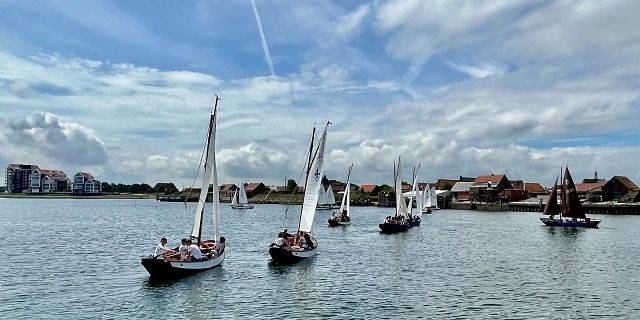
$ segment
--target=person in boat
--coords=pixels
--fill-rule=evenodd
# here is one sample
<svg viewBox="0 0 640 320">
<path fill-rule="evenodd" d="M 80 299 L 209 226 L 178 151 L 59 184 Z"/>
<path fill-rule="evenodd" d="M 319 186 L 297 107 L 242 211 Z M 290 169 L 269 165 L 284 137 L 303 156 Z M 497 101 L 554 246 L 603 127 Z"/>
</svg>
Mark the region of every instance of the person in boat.
<svg viewBox="0 0 640 320">
<path fill-rule="evenodd" d="M 345 208 L 342 212 L 341 217 L 343 222 L 344 221 L 349 221 L 349 218 L 347 214 L 347 210 Z"/>
<path fill-rule="evenodd" d="M 288 243 L 284 236 L 284 232 L 280 232 L 278 235 L 278 236 L 274 242 L 275 245 L 281 248 L 286 248 L 288 247 Z"/>
<path fill-rule="evenodd" d="M 296 243 L 297 246 L 304 249 L 305 248 L 307 244 L 306 240 L 304 236 L 304 232 L 300 231 L 298 231 L 298 233 L 296 235 L 297 240 Z"/>
<path fill-rule="evenodd" d="M 304 233 L 303 237 L 305 241 L 305 246 L 302 248 L 310 250 L 314 248 L 314 246 L 310 236 L 308 233 Z"/>
<path fill-rule="evenodd" d="M 205 260 L 205 258 L 202 253 L 198 245 L 194 244 L 193 244 L 191 240 L 188 240 L 189 247 L 188 248 L 189 255 L 191 259 L 191 261 L 201 261 Z"/>
<path fill-rule="evenodd" d="M 160 259 L 164 258 L 165 253 L 168 253 L 172 251 L 170 249 L 166 247 L 167 243 L 167 239 L 163 237 L 163 238 L 160 239 L 160 243 L 156 246 L 154 254 L 154 258 L 158 259 L 159 257 Z"/>
<path fill-rule="evenodd" d="M 183 238 L 181 241 L 181 245 L 178 247 L 178 251 L 171 250 L 171 253 L 165 253 L 165 256 L 167 260 L 185 260 L 187 255 L 188 246 L 187 245 L 187 239 Z"/>
<path fill-rule="evenodd" d="M 226 238 L 224 237 L 220 237 L 219 241 L 216 243 L 215 247 L 215 251 L 217 255 L 219 255 L 223 254 L 225 249 L 226 243 Z"/>
</svg>

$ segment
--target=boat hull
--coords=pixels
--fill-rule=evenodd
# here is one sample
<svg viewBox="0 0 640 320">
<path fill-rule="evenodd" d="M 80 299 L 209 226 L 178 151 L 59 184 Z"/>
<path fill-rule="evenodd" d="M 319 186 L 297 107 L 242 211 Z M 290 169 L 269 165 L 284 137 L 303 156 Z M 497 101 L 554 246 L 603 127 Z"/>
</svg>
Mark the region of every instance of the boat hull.
<svg viewBox="0 0 640 320">
<path fill-rule="evenodd" d="M 299 251 L 282 248 L 272 245 L 269 249 L 269 253 L 271 257 L 274 262 L 285 263 L 294 263 L 299 262 L 306 259 L 311 258 L 317 255 L 317 247 L 311 250 L 301 250 Z"/>
<path fill-rule="evenodd" d="M 427 210 L 422 210 L 422 213 L 425 214 L 431 214 L 432 212 L 432 210 L 430 209 L 425 209 Z"/>
<path fill-rule="evenodd" d="M 246 204 L 248 205 L 232 205 L 230 206 L 234 209 L 253 209 L 254 207 L 254 205 Z"/>
<path fill-rule="evenodd" d="M 539 218 L 546 226 L 559 227 L 587 228 L 598 228 L 600 221 L 596 219 L 578 220 L 575 221 L 573 220 L 551 219 L 549 218 Z"/>
<path fill-rule="evenodd" d="M 387 223 L 383 223 L 379 224 L 379 228 L 380 228 L 382 233 L 388 234 L 392 234 L 396 233 L 405 232 L 409 230 L 410 226 L 409 224 L 405 224 Z"/>
<path fill-rule="evenodd" d="M 335 208 L 331 205 L 318 205 L 316 208 L 316 210 L 331 210 Z"/>
<path fill-rule="evenodd" d="M 420 226 L 421 222 L 421 218 L 419 217 L 414 217 L 411 221 L 410 223 L 410 227 L 413 227 Z"/>
<path fill-rule="evenodd" d="M 222 255 L 203 261 L 194 262 L 190 261 L 171 261 L 169 262 L 162 259 L 158 259 L 151 257 L 144 257 L 141 259 L 141 263 L 153 279 L 176 279 L 185 277 L 199 273 L 220 266 L 224 260 L 225 254 L 223 253 Z"/>
<path fill-rule="evenodd" d="M 341 221 L 333 219 L 329 219 L 328 222 L 329 226 L 333 227 L 344 226 L 350 225 L 352 223 L 349 221 Z"/>
</svg>

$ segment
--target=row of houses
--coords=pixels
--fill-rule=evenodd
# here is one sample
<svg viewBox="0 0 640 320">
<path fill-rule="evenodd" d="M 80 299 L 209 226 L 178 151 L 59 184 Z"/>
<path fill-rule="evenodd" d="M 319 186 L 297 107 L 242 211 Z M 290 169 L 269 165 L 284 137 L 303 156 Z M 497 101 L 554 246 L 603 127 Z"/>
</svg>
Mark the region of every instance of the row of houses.
<svg viewBox="0 0 640 320">
<path fill-rule="evenodd" d="M 73 176 L 73 181 L 68 177 L 64 171 L 58 170 L 43 169 L 36 165 L 30 164 L 9 164 L 6 168 L 5 180 L 6 184 L 5 192 L 10 193 L 31 193 L 36 194 L 40 193 L 71 192 L 74 194 L 96 194 L 101 192 L 101 181 L 97 180 L 89 173 L 83 172 L 79 172 Z"/>
<path fill-rule="evenodd" d="M 533 198 L 545 197 L 549 195 L 549 189 L 536 182 L 526 182 L 522 180 L 509 180 L 505 174 L 493 174 L 487 175 L 479 176 L 472 181 L 464 181 L 456 182 L 451 190 L 451 194 L 454 201 L 462 202 L 466 201 L 489 202 L 515 202 Z M 623 176 L 615 176 L 608 180 L 604 179 L 599 179 L 596 172 L 593 178 L 584 179 L 581 183 L 576 183 L 576 187 L 578 194 L 583 200 L 593 202 L 615 201 L 640 202 L 640 190 L 636 184 L 627 177 Z"/>
</svg>

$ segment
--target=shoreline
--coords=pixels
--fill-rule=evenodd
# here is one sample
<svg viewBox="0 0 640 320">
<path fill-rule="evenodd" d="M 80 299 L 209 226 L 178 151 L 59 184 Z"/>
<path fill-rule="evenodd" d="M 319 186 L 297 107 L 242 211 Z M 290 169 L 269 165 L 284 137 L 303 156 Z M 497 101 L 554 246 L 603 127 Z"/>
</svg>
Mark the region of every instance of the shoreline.
<svg viewBox="0 0 640 320">
<path fill-rule="evenodd" d="M 110 194 L 88 195 L 76 195 L 63 193 L 55 194 L 57 193 L 49 194 L 13 194 L 1 193 L 0 198 L 9 199 L 88 199 L 153 199 L 157 198 L 155 194 Z"/>
</svg>

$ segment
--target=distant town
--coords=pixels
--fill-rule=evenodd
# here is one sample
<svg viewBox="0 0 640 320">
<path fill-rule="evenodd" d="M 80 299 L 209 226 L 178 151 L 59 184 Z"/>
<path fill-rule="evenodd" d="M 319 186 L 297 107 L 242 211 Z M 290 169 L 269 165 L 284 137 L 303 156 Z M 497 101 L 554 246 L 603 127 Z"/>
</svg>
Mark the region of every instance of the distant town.
<svg viewBox="0 0 640 320">
<path fill-rule="evenodd" d="M 117 184 L 100 181 L 89 172 L 79 172 L 69 178 L 63 170 L 43 169 L 33 164 L 9 164 L 6 168 L 6 186 L 3 191 L 8 194 L 35 195 L 62 195 L 85 196 L 142 194 L 160 201 L 171 201 L 175 202 L 196 201 L 200 188 L 185 188 L 181 191 L 171 182 L 158 183 L 153 186 L 145 183 L 135 184 Z M 510 179 L 504 174 L 491 173 L 474 177 L 460 177 L 452 179 L 439 178 L 433 183 L 417 183 L 420 190 L 435 187 L 439 204 L 441 208 L 510 211 L 542 211 L 550 192 L 548 188 L 537 182 Z M 636 213 L 640 205 L 640 189 L 632 180 L 625 176 L 614 176 L 608 179 L 599 178 L 596 171 L 593 177 L 583 179 L 581 183 L 576 183 L 576 189 L 582 201 L 595 213 Z M 253 203 L 285 203 L 296 204 L 301 203 L 304 189 L 293 180 L 288 180 L 285 186 L 266 185 L 261 182 L 249 182 L 244 184 L 247 195 Z M 351 201 L 353 205 L 390 207 L 395 205 L 395 196 L 392 186 L 372 184 L 351 184 L 352 192 Z M 229 201 L 237 188 L 236 184 L 226 183 L 219 186 L 220 201 Z M 323 185 L 337 193 L 343 193 L 346 187 L 345 182 L 323 178 Z M 412 186 L 405 182 L 402 191 L 410 195 Z M 612 207 L 619 208 L 611 212 Z"/>
</svg>

